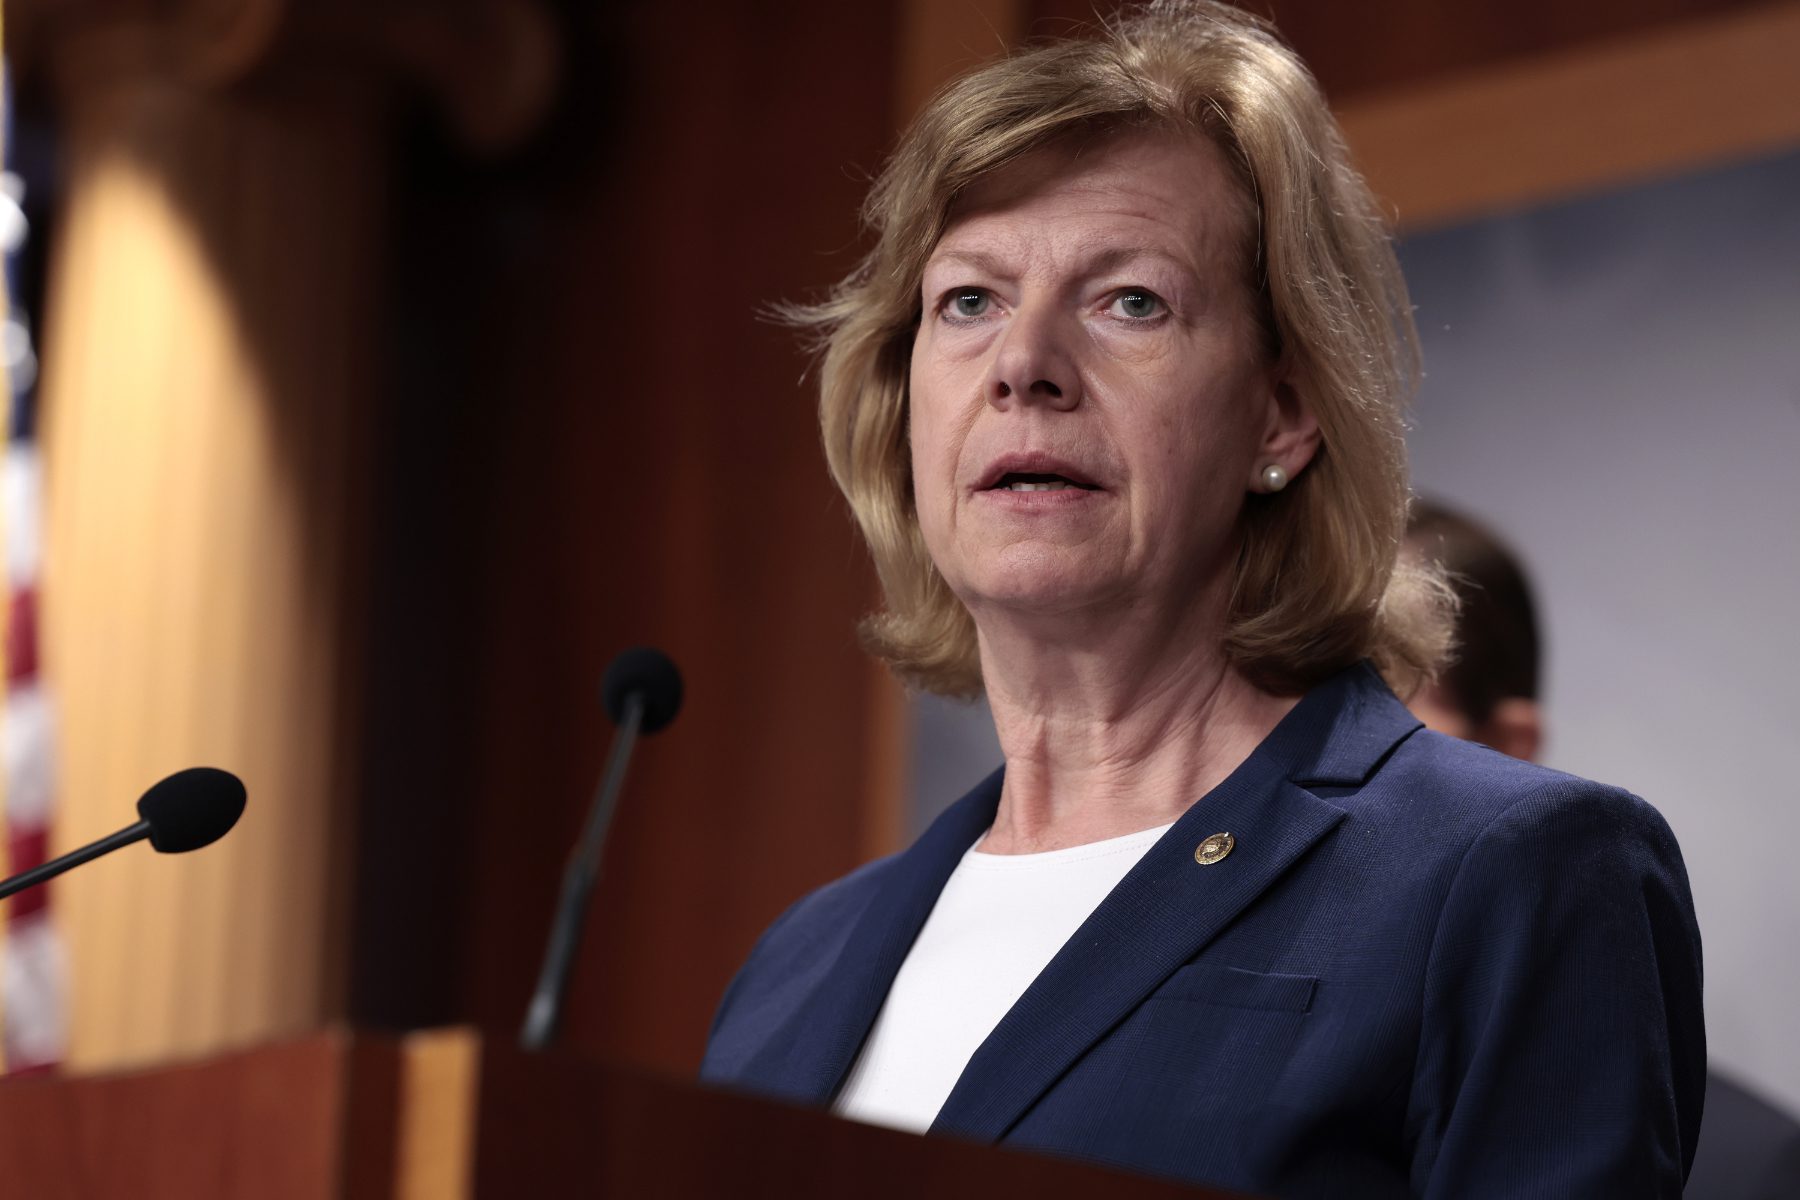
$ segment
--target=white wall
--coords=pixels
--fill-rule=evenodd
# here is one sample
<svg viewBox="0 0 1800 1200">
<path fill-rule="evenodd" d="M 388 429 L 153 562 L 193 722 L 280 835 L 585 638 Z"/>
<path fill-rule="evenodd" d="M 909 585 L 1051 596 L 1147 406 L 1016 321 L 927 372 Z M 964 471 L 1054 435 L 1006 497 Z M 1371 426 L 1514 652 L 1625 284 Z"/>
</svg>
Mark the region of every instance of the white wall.
<svg viewBox="0 0 1800 1200">
<path fill-rule="evenodd" d="M 1673 825 L 1687 859 L 1705 941 L 1709 1038 L 1714 1062 L 1800 1112 L 1800 769 L 1789 770 L 1800 729 L 1800 153 L 1415 237 L 1401 247 L 1425 343 L 1428 375 L 1412 441 L 1417 489 L 1483 517 L 1520 549 L 1534 576 L 1546 632 L 1550 765 L 1631 788 L 1654 803 Z M 1000 761 L 985 710 L 924 699 L 914 706 L 913 788 L 917 828 Z"/>
</svg>

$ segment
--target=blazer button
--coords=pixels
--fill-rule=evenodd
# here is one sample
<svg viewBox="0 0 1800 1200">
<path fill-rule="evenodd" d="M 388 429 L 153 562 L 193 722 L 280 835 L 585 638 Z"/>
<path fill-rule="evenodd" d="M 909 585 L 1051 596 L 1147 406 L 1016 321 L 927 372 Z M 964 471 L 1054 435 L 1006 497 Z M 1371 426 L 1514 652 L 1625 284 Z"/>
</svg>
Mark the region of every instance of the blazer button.
<svg viewBox="0 0 1800 1200">
<path fill-rule="evenodd" d="M 1230 854 L 1235 845 L 1235 839 L 1230 832 L 1222 832 L 1211 835 L 1200 844 L 1195 853 L 1195 861 L 1202 866 L 1211 865 L 1220 861 Z"/>
</svg>

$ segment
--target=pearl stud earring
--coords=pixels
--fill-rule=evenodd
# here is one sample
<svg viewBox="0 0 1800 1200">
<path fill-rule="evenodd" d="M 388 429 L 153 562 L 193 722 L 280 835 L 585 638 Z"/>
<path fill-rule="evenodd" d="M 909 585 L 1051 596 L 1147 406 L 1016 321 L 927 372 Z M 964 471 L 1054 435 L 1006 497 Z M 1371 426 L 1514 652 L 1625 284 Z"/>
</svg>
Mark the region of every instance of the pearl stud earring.
<svg viewBox="0 0 1800 1200">
<path fill-rule="evenodd" d="M 1264 467 L 1261 473 L 1261 481 L 1265 489 L 1270 493 L 1282 491 L 1289 483 L 1289 476 L 1286 470 L 1278 464 L 1273 463 Z"/>
</svg>

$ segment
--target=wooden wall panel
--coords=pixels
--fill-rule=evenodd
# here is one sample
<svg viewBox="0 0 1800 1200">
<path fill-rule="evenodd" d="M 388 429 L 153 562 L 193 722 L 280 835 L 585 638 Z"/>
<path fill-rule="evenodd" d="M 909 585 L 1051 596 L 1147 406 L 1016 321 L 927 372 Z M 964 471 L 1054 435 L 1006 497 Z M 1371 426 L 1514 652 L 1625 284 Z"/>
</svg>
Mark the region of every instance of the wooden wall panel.
<svg viewBox="0 0 1800 1200">
<path fill-rule="evenodd" d="M 1383 0 L 1378 4 L 1347 4 L 1337 0 L 1246 0 L 1239 6 L 1274 20 L 1285 39 L 1301 54 L 1335 104 L 1361 95 L 1451 79 L 1513 60 L 1566 52 L 1671 25 L 1694 22 L 1768 6 L 1770 0 L 1584 0 L 1579 4 L 1548 0 Z M 1040 35 L 1054 34 L 1124 5 L 1097 4 L 1090 0 L 1033 0 L 1031 32 Z"/>
<path fill-rule="evenodd" d="M 1791 63 L 1800 43 L 1793 0 L 1610 0 L 1577 6 L 1542 0 L 1444 5 L 1431 0 L 1390 0 L 1376 7 L 1299 0 L 1293 3 L 1246 3 L 1246 7 L 1275 19 L 1282 34 L 1307 62 L 1339 113 L 1359 166 L 1406 229 L 1438 225 L 1492 211 L 1719 163 L 1800 143 L 1800 108 Z M 1045 35 L 1091 19 L 1093 6 L 1073 0 L 1036 0 L 1032 30 Z"/>
<path fill-rule="evenodd" d="M 177 860 L 135 846 L 55 885 L 72 968 L 69 1063 L 81 1068 L 163 1059 L 311 1026 L 342 1011 L 341 855 L 355 696 L 357 513 L 365 461 L 354 413 L 366 403 L 368 307 L 358 284 L 378 208 L 368 189 L 376 137 L 355 97 L 330 92 L 248 107 L 144 80 L 114 79 L 79 97 L 64 124 L 68 197 L 53 258 L 42 387 L 48 526 L 45 579 L 46 671 L 59 707 L 59 851 L 131 823 L 136 796 L 165 773 L 200 762 L 237 771 L 250 787 L 248 814 L 226 842 Z"/>
<path fill-rule="evenodd" d="M 533 864 L 488 854 L 481 879 L 489 894 L 550 895 L 543 867 L 560 864 L 595 776 L 604 739 L 594 693 L 606 657 L 634 640 L 661 642 L 686 668 L 689 701 L 678 725 L 645 746 L 632 795 L 622 809 L 571 998 L 570 1042 L 612 1058 L 680 1069 L 695 1066 L 710 1011 L 753 936 L 799 892 L 855 866 L 863 840 L 863 759 L 869 742 L 867 664 L 854 644 L 852 624 L 870 598 L 868 569 L 823 469 L 811 399 L 791 336 L 756 317 L 760 305 L 817 291 L 849 265 L 860 170 L 877 166 L 889 128 L 891 9 L 808 3 L 775 10 L 717 4 L 703 19 L 659 5 L 633 6 L 619 25 L 636 47 L 618 157 L 569 246 L 556 309 L 546 314 L 546 365 L 561 386 L 558 411 L 528 433 L 548 454 L 559 490 L 522 489 L 503 506 L 502 528 L 553 521 L 563 532 L 553 585 L 565 607 L 537 634 L 492 641 L 492 726 L 511 726 L 523 761 L 486 764 L 488 847 L 552 847 Z M 510 1023 L 520 1014 L 550 905 L 511 915 L 490 906 L 477 922 L 477 1010 Z M 522 634 L 540 611 L 542 562 L 504 538 L 494 581 L 514 584 L 498 604 L 501 626 Z M 580 748 L 550 777 L 533 770 L 547 745 Z"/>
<path fill-rule="evenodd" d="M 1341 106 L 1340 117 L 1360 167 L 1407 231 L 1703 167 L 1800 145 L 1800 5 L 1792 2 L 1727 14 L 1701 23 L 1666 26 L 1601 44 L 1497 65 L 1460 77 L 1372 94 Z"/>
<path fill-rule="evenodd" d="M 1764 6 L 1769 0 L 1583 0 L 1579 3 L 1560 3 L 1555 0 L 1467 0 L 1449 5 L 1437 0 L 1383 0 L 1378 6 L 1332 3 L 1328 0 L 1264 0 L 1247 6 L 1271 16 L 1309 63 L 1335 102 L 1366 93 L 1450 79 L 1514 60 L 1571 52 L 1664 27 L 1711 19 Z"/>
<path fill-rule="evenodd" d="M 356 1012 L 395 1024 L 466 1018 L 504 1036 L 516 1029 L 538 966 L 564 858 L 576 835 L 609 738 L 596 687 L 609 657 L 637 641 L 663 644 L 687 674 L 688 704 L 671 730 L 643 742 L 618 815 L 572 991 L 567 1040 L 592 1053 L 683 1072 L 695 1067 L 713 1005 L 757 933 L 799 893 L 857 865 L 871 840 L 867 794 L 878 688 L 852 628 L 873 597 L 872 575 L 823 466 L 805 360 L 792 335 L 758 316 L 771 301 L 816 296 L 856 260 L 858 200 L 892 137 L 896 14 L 892 5 L 668 6 L 642 0 L 570 26 L 571 89 L 542 144 L 520 158 L 484 169 L 419 138 L 411 143 L 399 202 L 396 413 L 384 435 L 393 503 L 382 539 L 376 699 L 359 913 L 357 960 Z M 461 698 L 434 701 L 431 680 Z"/>
</svg>

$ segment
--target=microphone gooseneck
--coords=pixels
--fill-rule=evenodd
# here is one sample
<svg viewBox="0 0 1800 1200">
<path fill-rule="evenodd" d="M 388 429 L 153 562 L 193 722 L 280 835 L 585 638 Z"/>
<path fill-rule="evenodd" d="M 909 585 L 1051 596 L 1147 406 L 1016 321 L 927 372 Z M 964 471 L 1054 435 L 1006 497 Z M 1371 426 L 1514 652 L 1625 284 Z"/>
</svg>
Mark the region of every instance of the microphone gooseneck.
<svg viewBox="0 0 1800 1200">
<path fill-rule="evenodd" d="M 244 810 L 247 796 L 243 783 L 233 774 L 215 768 L 195 767 L 172 774 L 148 789 L 136 804 L 141 820 L 126 828 L 0 882 L 0 899 L 44 882 L 76 866 L 148 837 L 156 851 L 168 853 L 188 852 L 216 841 L 232 828 Z"/>
<path fill-rule="evenodd" d="M 606 669 L 601 686 L 603 706 L 618 727 L 579 841 L 565 869 L 560 897 L 543 963 L 519 1039 L 528 1051 L 546 1048 L 556 1035 L 568 980 L 586 914 L 587 903 L 598 874 L 602 850 L 638 733 L 654 733 L 669 725 L 679 710 L 684 690 L 679 672 L 667 655 L 651 647 L 639 647 L 620 653 Z"/>
</svg>

